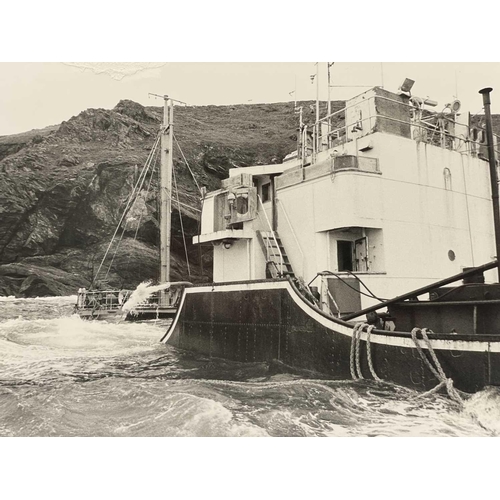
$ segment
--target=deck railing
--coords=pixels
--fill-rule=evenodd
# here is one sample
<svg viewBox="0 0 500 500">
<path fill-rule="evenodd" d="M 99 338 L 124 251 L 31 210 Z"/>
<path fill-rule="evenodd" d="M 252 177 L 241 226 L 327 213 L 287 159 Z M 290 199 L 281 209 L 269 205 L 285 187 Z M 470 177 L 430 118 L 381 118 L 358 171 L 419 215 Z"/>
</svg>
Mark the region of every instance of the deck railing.
<svg viewBox="0 0 500 500">
<path fill-rule="evenodd" d="M 92 310 L 97 309 L 101 310 L 114 311 L 121 309 L 124 304 L 128 301 L 133 292 L 132 290 L 105 290 L 103 291 L 97 290 L 87 291 L 78 291 L 77 297 L 76 310 Z M 161 292 L 155 292 L 142 303 L 137 305 L 133 310 L 150 309 L 160 308 Z M 174 307 L 179 294 L 177 289 L 169 289 L 162 292 L 168 296 L 165 301 L 168 307 Z"/>
<path fill-rule="evenodd" d="M 304 126 L 302 130 L 301 147 L 299 151 L 303 164 L 306 163 L 306 158 L 310 157 L 314 163 L 318 153 L 338 145 L 343 144 L 360 136 L 359 132 L 363 130 L 371 131 L 377 122 L 381 120 L 408 126 L 409 137 L 419 142 L 424 142 L 474 156 L 482 154 L 486 155 L 486 139 L 484 129 L 478 125 L 467 125 L 456 120 L 454 113 L 438 113 L 419 108 L 414 105 L 384 96 L 374 94 L 363 101 L 363 111 L 369 110 L 369 115 L 347 122 L 346 113 L 349 109 L 360 106 L 360 102 L 355 102 L 318 120 L 312 127 L 312 141 L 308 141 L 308 127 Z M 365 104 L 374 99 L 386 101 L 408 109 L 408 120 L 403 120 L 399 118 L 378 112 L 371 113 L 372 107 Z M 333 127 L 332 122 L 340 117 L 345 122 L 339 127 Z M 494 133 L 495 150 L 498 155 L 496 145 L 500 143 L 500 136 Z"/>
</svg>

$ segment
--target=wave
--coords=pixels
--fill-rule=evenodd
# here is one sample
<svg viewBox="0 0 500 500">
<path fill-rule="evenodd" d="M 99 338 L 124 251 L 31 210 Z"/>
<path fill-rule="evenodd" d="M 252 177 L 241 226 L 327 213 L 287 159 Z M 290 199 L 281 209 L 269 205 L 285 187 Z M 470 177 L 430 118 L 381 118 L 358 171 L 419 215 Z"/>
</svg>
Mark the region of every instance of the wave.
<svg viewBox="0 0 500 500">
<path fill-rule="evenodd" d="M 165 352 L 165 346 L 158 342 L 165 330 L 152 324 L 139 324 L 129 323 L 117 324 L 100 321 L 86 321 L 75 315 L 63 317 L 46 319 L 27 319 L 20 317 L 0 323 L 0 378 L 4 384 L 22 381 L 41 383 L 58 375 L 62 376 L 104 372 L 111 370 L 114 361 L 150 353 Z"/>
<path fill-rule="evenodd" d="M 478 394 L 475 402 L 470 403 L 475 412 L 474 418 L 466 411 L 460 411 L 443 396 L 434 396 L 425 402 L 415 399 L 417 393 L 409 390 L 348 381 L 284 380 L 289 375 L 279 375 L 265 381 L 234 382 L 215 380 L 193 380 L 127 379 L 108 377 L 77 384 L 54 383 L 43 388 L 27 386 L 0 388 L 0 407 L 3 417 L 0 435 L 75 436 L 305 436 L 485 436 L 498 435 L 498 424 L 494 421 L 499 410 L 498 394 L 488 390 Z M 487 429 L 487 418 L 492 427 Z"/>
<path fill-rule="evenodd" d="M 75 294 L 70 296 L 60 296 L 40 297 L 20 298 L 13 296 L 0 296 L 0 302 L 26 301 L 34 301 L 57 302 L 72 302 L 76 303 L 77 297 Z"/>
<path fill-rule="evenodd" d="M 461 410 L 443 394 L 434 394 L 420 399 L 415 391 L 394 385 L 365 380 L 356 382 L 307 378 L 307 373 L 286 373 L 286 367 L 277 368 L 265 363 L 236 363 L 180 351 L 159 342 L 166 327 L 155 322 L 149 323 L 86 321 L 71 313 L 69 297 L 51 300 L 19 299 L 4 302 L 1 307 L 12 315 L 0 323 L 0 435 L 67 436 L 418 436 L 500 436 L 500 388 L 488 388 L 469 397 Z"/>
</svg>

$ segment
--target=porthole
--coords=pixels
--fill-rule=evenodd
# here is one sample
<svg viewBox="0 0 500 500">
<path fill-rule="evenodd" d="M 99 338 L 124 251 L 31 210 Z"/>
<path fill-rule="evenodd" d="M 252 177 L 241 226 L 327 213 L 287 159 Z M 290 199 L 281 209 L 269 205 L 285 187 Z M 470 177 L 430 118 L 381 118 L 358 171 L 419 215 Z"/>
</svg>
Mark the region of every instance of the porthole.
<svg viewBox="0 0 500 500">
<path fill-rule="evenodd" d="M 454 261 L 456 257 L 454 252 L 453 250 L 449 250 L 448 253 L 448 258 L 451 260 L 449 261 Z"/>
</svg>

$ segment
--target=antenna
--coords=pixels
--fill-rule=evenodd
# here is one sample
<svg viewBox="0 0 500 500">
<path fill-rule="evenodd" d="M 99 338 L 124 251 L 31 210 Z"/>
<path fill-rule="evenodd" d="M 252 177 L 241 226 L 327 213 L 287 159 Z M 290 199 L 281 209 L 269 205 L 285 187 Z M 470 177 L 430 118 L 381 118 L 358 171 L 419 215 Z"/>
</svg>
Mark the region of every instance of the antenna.
<svg viewBox="0 0 500 500">
<path fill-rule="evenodd" d="M 294 107 L 298 106 L 297 105 L 297 77 L 295 74 L 294 83 Z"/>
<path fill-rule="evenodd" d="M 328 127 L 327 131 L 328 135 L 327 136 L 328 146 L 329 148 L 331 137 L 331 101 L 331 94 L 330 90 L 332 86 L 331 85 L 331 75 L 330 68 L 336 63 L 332 62 L 327 62 L 327 91 L 328 89 L 327 96 L 327 112 L 328 120 L 327 127 Z"/>
<path fill-rule="evenodd" d="M 163 99 L 168 99 L 174 102 L 177 102 L 181 104 L 188 105 L 186 102 L 171 98 L 170 96 L 166 95 L 161 95 L 154 93 L 148 93 L 148 96 L 152 96 Z"/>
<path fill-rule="evenodd" d="M 316 122 L 320 121 L 319 120 L 319 63 L 317 62 L 315 63 L 316 69 L 315 77 L 316 79 Z"/>
</svg>

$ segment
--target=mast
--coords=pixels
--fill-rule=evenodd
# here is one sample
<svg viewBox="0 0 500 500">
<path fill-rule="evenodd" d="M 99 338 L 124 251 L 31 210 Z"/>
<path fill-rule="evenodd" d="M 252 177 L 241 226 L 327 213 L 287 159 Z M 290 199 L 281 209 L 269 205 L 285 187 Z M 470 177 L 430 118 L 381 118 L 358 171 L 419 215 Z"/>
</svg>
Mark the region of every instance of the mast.
<svg viewBox="0 0 500 500">
<path fill-rule="evenodd" d="M 320 117 L 319 104 L 319 62 L 317 62 L 316 65 L 316 109 L 315 142 L 315 153 L 319 152 L 320 146 L 320 126 L 319 121 Z"/>
<path fill-rule="evenodd" d="M 492 120 L 490 106 L 491 105 L 490 94 L 493 89 L 489 87 L 480 90 L 479 93 L 482 94 L 485 113 L 488 154 L 491 187 L 492 193 L 493 210 L 496 250 L 496 255 L 499 283 L 500 281 L 500 217 L 499 198 L 498 181 L 493 137 Z"/>
<path fill-rule="evenodd" d="M 327 107 L 328 123 L 327 127 L 328 137 L 327 135 L 328 148 L 330 147 L 331 139 L 331 116 L 331 78 L 330 67 L 334 65 L 334 61 L 333 63 L 327 62 Z"/>
<path fill-rule="evenodd" d="M 170 258 L 171 236 L 171 204 L 172 182 L 173 156 L 172 157 L 173 145 L 173 102 L 166 94 L 164 97 L 164 111 L 162 132 L 161 139 L 161 157 L 160 180 L 160 282 L 163 283 L 170 281 Z"/>
</svg>

